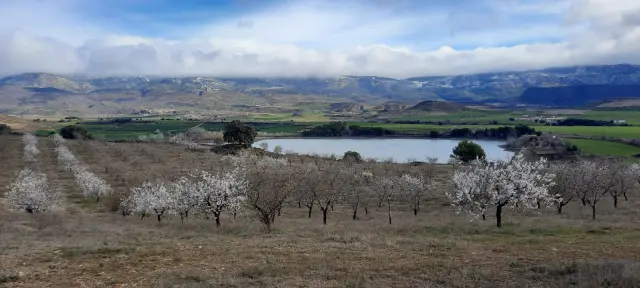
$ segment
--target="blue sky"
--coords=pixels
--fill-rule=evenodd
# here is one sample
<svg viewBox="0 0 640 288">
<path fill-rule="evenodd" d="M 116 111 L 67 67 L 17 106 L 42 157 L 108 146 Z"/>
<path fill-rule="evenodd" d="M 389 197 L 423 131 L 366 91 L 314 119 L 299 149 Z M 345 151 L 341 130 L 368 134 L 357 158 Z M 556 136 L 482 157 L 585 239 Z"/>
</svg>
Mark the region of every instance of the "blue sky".
<svg viewBox="0 0 640 288">
<path fill-rule="evenodd" d="M 640 27 L 640 0 L 308 0 L 180 0 L 0 0 L 0 75 L 36 71 L 60 73 L 214 75 L 245 76 L 376 75 L 394 77 L 461 74 L 493 71 L 534 69 L 554 66 L 627 62 L 639 62 Z"/>
</svg>

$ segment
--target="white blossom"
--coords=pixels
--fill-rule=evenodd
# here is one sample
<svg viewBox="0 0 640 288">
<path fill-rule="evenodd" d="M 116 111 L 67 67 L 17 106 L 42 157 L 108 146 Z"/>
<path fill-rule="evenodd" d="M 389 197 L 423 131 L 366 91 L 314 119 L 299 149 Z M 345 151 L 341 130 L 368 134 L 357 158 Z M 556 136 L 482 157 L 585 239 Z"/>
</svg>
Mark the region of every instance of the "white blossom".
<svg viewBox="0 0 640 288">
<path fill-rule="evenodd" d="M 524 209 L 536 208 L 540 200 L 546 203 L 553 203 L 558 197 L 549 193 L 549 188 L 554 184 L 553 180 L 555 175 L 547 169 L 547 162 L 544 158 L 536 161 L 527 161 L 522 154 L 518 154 L 508 161 L 498 161 L 493 163 L 477 160 L 471 163 L 470 167 L 463 167 L 455 171 L 453 175 L 454 191 L 448 195 L 459 209 L 476 217 L 480 215 L 484 216 L 486 209 L 491 205 L 496 206 L 497 223 L 499 228 L 501 224 L 501 212 L 503 207 L 520 207 Z"/>
<path fill-rule="evenodd" d="M 37 160 L 36 159 L 40 152 L 37 147 L 37 143 L 38 143 L 37 139 L 34 135 L 29 133 L 25 133 L 23 136 L 24 150 L 24 156 L 25 160 L 29 162 L 33 162 Z"/>
<path fill-rule="evenodd" d="M 24 168 L 19 174 L 18 178 L 11 184 L 10 189 L 7 193 L 6 197 L 11 208 L 18 211 L 25 211 L 30 213 L 41 212 L 48 212 L 63 209 L 64 199 L 61 193 L 48 185 L 46 174 L 28 168 Z"/>
</svg>

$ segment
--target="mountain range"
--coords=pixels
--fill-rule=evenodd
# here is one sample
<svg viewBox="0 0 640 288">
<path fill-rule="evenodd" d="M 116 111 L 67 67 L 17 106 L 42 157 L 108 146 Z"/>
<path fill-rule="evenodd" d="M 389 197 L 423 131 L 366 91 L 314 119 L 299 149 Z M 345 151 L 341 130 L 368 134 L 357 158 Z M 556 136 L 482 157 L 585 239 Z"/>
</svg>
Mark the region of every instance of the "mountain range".
<svg viewBox="0 0 640 288">
<path fill-rule="evenodd" d="M 373 105 L 383 105 L 387 103 L 415 103 L 426 100 L 442 100 L 451 102 L 480 103 L 499 103 L 508 105 L 527 104 L 546 106 L 563 106 L 572 107 L 591 104 L 615 98 L 640 98 L 640 65 L 619 64 L 615 65 L 581 66 L 518 72 L 506 72 L 451 76 L 435 76 L 398 79 L 370 76 L 348 76 L 328 78 L 247 78 L 183 77 L 179 78 L 142 76 L 134 77 L 93 77 L 85 75 L 58 75 L 42 73 L 28 73 L 0 78 L 0 113 L 51 114 L 66 110 L 82 113 L 126 113 L 137 109 L 216 110 L 232 109 L 241 105 L 301 109 L 305 107 L 325 108 L 334 103 L 365 103 Z"/>
</svg>

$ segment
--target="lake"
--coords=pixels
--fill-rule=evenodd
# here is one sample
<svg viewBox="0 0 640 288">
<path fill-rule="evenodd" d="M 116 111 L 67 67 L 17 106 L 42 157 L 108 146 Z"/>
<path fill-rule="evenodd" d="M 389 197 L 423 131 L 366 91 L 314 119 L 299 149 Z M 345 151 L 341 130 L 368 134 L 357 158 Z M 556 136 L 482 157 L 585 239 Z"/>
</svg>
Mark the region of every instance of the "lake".
<svg viewBox="0 0 640 288">
<path fill-rule="evenodd" d="M 446 163 L 454 147 L 458 144 L 460 140 L 446 139 L 382 139 L 378 138 L 370 139 L 318 138 L 281 138 L 262 140 L 254 143 L 253 147 L 260 147 L 261 143 L 266 142 L 270 151 L 279 144 L 285 152 L 290 151 L 301 154 L 316 154 L 323 155 L 334 154 L 340 158 L 347 151 L 356 151 L 364 158 L 386 159 L 392 158 L 397 162 L 407 162 L 408 159 L 414 159 L 418 161 L 423 161 L 428 157 L 433 157 L 437 158 L 439 163 Z M 483 147 L 488 159 L 506 159 L 514 154 L 512 152 L 506 151 L 499 146 L 506 142 L 487 140 L 472 140 Z"/>
</svg>

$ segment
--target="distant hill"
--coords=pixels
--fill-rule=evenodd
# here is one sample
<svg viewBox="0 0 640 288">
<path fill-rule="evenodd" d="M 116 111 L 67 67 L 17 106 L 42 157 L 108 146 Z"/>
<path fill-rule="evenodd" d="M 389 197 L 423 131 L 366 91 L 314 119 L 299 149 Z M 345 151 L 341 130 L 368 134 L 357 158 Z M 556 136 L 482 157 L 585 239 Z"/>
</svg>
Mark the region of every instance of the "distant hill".
<svg viewBox="0 0 640 288">
<path fill-rule="evenodd" d="M 488 103 L 497 103 L 509 105 L 521 103 L 550 106 L 574 106 L 604 100 L 608 97 L 637 97 L 633 92 L 624 90 L 640 85 L 640 65 L 612 65 L 582 66 L 519 72 L 506 72 L 451 76 L 436 76 L 396 79 L 372 76 L 350 76 L 323 78 L 227 78 L 205 77 L 149 77 L 142 75 L 135 77 L 93 77 L 85 75 L 58 75 L 43 73 L 28 73 L 0 78 L 0 113 L 19 113 L 36 111 L 46 113 L 75 108 L 78 113 L 125 113 L 133 109 L 167 108 L 181 110 L 204 109 L 232 109 L 232 105 L 288 106 L 292 103 L 332 103 L 355 102 L 380 107 L 384 102 L 412 103 L 431 100 L 442 100 L 450 102 L 463 102 L 467 105 L 480 105 Z M 388 110 L 402 110 L 401 105 L 388 104 Z M 582 99 L 579 93 L 586 93 L 591 96 Z M 333 110 L 345 110 L 334 106 Z"/>
<path fill-rule="evenodd" d="M 640 98 L 640 85 L 578 85 L 574 86 L 548 87 L 538 87 L 528 88 L 518 100 L 523 103 L 546 106 L 561 106 L 574 107 L 592 105 L 614 98 Z"/>
<path fill-rule="evenodd" d="M 364 111 L 366 107 L 362 104 L 358 103 L 331 103 L 329 109 L 331 112 L 350 113 L 359 113 Z"/>
<path fill-rule="evenodd" d="M 406 110 L 415 111 L 441 112 L 452 113 L 462 111 L 466 109 L 466 107 L 459 105 L 455 103 L 440 101 L 423 101 Z"/>
<path fill-rule="evenodd" d="M 618 98 L 614 99 L 610 99 L 598 104 L 591 107 L 593 109 L 635 109 L 640 108 L 640 98 Z"/>
</svg>

